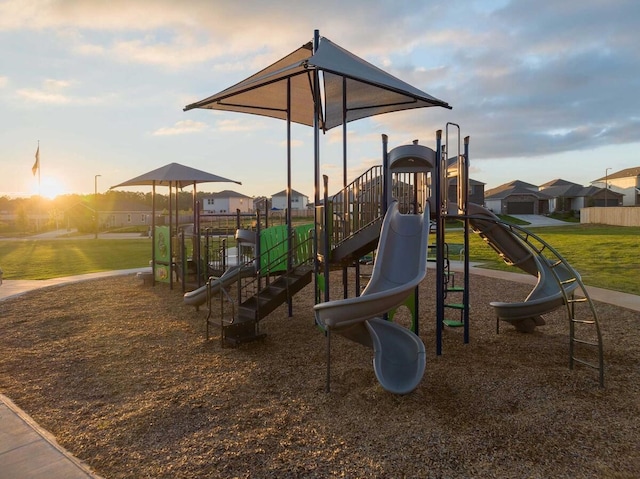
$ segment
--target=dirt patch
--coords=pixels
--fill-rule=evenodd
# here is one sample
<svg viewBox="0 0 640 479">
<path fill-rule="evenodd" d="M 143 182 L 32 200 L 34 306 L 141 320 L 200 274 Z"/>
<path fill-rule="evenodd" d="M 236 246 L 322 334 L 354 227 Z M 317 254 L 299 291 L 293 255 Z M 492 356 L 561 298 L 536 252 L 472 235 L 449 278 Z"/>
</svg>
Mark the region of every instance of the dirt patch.
<svg viewBox="0 0 640 479">
<path fill-rule="evenodd" d="M 444 329 L 444 355 L 435 356 L 434 290 L 432 274 L 420 288 L 420 334 L 428 350 L 426 375 L 417 390 L 406 396 L 393 396 L 378 385 L 371 365 L 372 351 L 338 336 L 333 336 L 331 393 L 325 394 L 325 337 L 312 321 L 313 287 L 297 294 L 291 318 L 283 306 L 261 323 L 267 339 L 233 349 L 221 347 L 217 329 L 209 342 L 204 341 L 204 312 L 184 305 L 180 292 L 162 285 L 147 287 L 133 276 L 98 280 L 46 289 L 0 302 L 0 384 L 3 392 L 57 438 L 62 445 L 106 478 L 257 477 L 566 477 L 631 478 L 640 476 L 640 355 L 637 312 L 597 303 L 605 342 L 606 389 L 599 389 L 596 372 L 584 367 L 568 368 L 568 324 L 562 311 L 546 316 L 547 324 L 532 334 L 520 334 L 505 324 L 497 336 L 489 300 L 523 300 L 530 286 L 471 276 L 471 342 L 463 345 L 461 329 Z M 341 296 L 340 272 L 332 280 L 334 298 Z"/>
</svg>

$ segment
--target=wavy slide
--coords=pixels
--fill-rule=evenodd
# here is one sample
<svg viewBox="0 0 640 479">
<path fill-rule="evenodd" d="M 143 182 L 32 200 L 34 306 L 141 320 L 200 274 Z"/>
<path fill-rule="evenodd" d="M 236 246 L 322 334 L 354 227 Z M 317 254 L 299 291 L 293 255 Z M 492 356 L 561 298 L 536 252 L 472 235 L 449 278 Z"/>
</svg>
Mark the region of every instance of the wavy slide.
<svg viewBox="0 0 640 479">
<path fill-rule="evenodd" d="M 356 342 L 374 349 L 373 366 L 377 379 L 385 390 L 398 394 L 406 394 L 415 389 L 421 380 L 425 370 L 426 362 L 425 348 L 420 338 L 411 331 L 397 324 L 381 319 L 379 316 L 402 304 L 426 275 L 429 226 L 429 208 L 427 207 L 422 215 L 407 215 L 399 213 L 397 202 L 393 202 L 384 218 L 371 279 L 359 297 L 330 301 L 316 305 L 314 311 L 317 323 L 326 330 L 328 343 L 331 332 L 336 332 Z"/>
<path fill-rule="evenodd" d="M 211 284 L 211 293 L 215 294 L 220 291 L 220 289 L 226 287 L 242 278 L 255 275 L 256 267 L 253 264 L 249 265 L 241 265 L 229 267 L 220 277 L 213 280 Z M 185 293 L 183 297 L 183 302 L 188 305 L 196 306 L 197 307 L 205 303 L 207 299 L 207 285 L 205 285 L 192 291 Z"/>
<path fill-rule="evenodd" d="M 475 231 L 484 237 L 503 259 L 532 275 L 537 276 L 538 280 L 534 288 L 523 302 L 516 303 L 498 302 L 491 302 L 490 305 L 494 308 L 499 319 L 506 321 L 515 326 L 517 330 L 524 332 L 532 332 L 537 325 L 544 325 L 541 315 L 553 311 L 564 304 L 565 295 L 570 294 L 578 285 L 577 281 L 568 282 L 564 287 L 564 294 L 555 274 L 560 281 L 566 281 L 577 277 L 577 272 L 569 269 L 562 264 L 555 266 L 553 271 L 548 259 L 534 252 L 516 235 L 507 228 L 494 221 L 500 221 L 492 212 L 481 206 L 469 203 L 469 216 L 475 217 L 470 222 Z M 484 216 L 489 221 L 482 221 Z"/>
</svg>

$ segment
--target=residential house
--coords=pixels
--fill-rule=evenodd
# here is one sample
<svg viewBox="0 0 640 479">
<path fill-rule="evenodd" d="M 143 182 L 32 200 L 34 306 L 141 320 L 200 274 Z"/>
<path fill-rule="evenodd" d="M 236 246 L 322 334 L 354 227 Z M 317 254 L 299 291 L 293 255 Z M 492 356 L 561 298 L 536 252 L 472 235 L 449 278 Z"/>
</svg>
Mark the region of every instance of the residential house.
<svg viewBox="0 0 640 479">
<path fill-rule="evenodd" d="M 236 213 L 238 209 L 242 213 L 253 213 L 253 199 L 246 195 L 230 190 L 224 190 L 222 191 L 203 198 L 202 205 L 202 213 L 204 214 Z"/>
<path fill-rule="evenodd" d="M 604 206 L 605 202 L 610 206 L 617 206 L 621 203 L 623 195 L 622 194 L 609 191 L 608 196 L 604 189 L 594 186 L 584 186 L 561 179 L 556 179 L 539 186 L 539 190 L 550 196 L 549 203 L 549 211 L 552 212 L 578 211 L 582 208 L 592 206 Z"/>
<path fill-rule="evenodd" d="M 485 190 L 484 192 L 485 183 L 472 179 L 468 180 L 469 185 L 468 198 L 468 202 L 480 205 L 484 205 L 485 199 Z M 458 203 L 457 194 L 457 179 L 455 177 L 449 180 L 448 193 L 448 200 L 453 203 Z"/>
<path fill-rule="evenodd" d="M 108 198 L 102 199 L 98 202 L 98 221 L 101 230 L 105 229 L 120 228 L 132 226 L 151 226 L 152 222 L 152 207 L 146 204 L 128 201 L 115 201 Z M 85 209 L 89 207 L 83 205 Z"/>
<path fill-rule="evenodd" d="M 511 182 L 489 190 L 485 191 L 485 207 L 493 212 L 497 214 L 547 214 L 549 211 L 549 201 L 551 197 L 545 193 L 538 190 L 537 186 L 518 180 Z"/>
<path fill-rule="evenodd" d="M 606 202 L 607 206 L 619 206 L 617 200 L 610 198 L 609 192 L 614 192 L 624 195 L 622 199 L 622 206 L 629 206 L 640 205 L 640 166 L 624 169 L 607 175 L 591 182 L 592 185 L 608 189 Z M 605 206 L 603 204 L 595 206 Z"/>
<path fill-rule="evenodd" d="M 291 210 L 307 210 L 309 201 L 309 197 L 295 190 L 291 190 Z M 283 210 L 287 208 L 287 200 L 286 189 L 273 195 L 271 199 L 271 205 L 272 209 L 279 209 Z"/>
</svg>

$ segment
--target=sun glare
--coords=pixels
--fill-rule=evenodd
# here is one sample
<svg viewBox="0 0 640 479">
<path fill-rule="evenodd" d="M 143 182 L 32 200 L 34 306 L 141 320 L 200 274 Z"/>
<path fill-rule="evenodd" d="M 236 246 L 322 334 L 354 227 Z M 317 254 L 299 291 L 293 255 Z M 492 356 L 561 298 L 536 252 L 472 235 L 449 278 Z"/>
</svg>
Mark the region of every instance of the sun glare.
<svg viewBox="0 0 640 479">
<path fill-rule="evenodd" d="M 48 176 L 43 176 L 40 181 L 39 186 L 37 180 L 34 184 L 32 188 L 32 195 L 39 195 L 45 198 L 52 199 L 58 196 L 66 193 L 66 188 L 62 181 L 61 181 L 56 178 Z"/>
</svg>

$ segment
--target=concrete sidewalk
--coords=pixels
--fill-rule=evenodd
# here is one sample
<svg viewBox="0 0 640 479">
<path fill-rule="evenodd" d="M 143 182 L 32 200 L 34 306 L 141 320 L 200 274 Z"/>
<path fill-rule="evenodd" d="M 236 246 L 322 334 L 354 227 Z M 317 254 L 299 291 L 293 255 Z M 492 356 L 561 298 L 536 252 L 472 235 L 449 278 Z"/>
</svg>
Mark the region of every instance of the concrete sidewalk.
<svg viewBox="0 0 640 479">
<path fill-rule="evenodd" d="M 133 274 L 140 272 L 150 272 L 152 267 L 144 267 L 131 269 L 108 271 L 92 273 L 74 276 L 56 278 L 45 280 L 3 280 L 0 286 L 0 301 L 9 298 L 21 295 L 27 292 L 39 289 L 60 285 L 73 283 L 95 279 Z"/>
<path fill-rule="evenodd" d="M 101 477 L 92 472 L 90 468 L 69 453 L 57 443 L 54 437 L 38 425 L 32 418 L 19 408 L 6 396 L 0 393 L 0 477 L 7 478 L 33 479 L 37 478 L 48 479 L 97 479 Z"/>
</svg>

